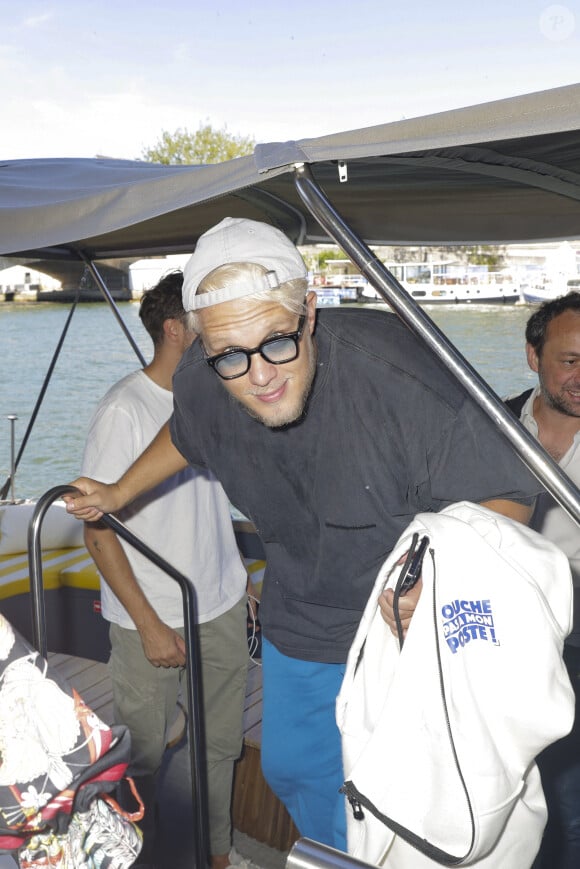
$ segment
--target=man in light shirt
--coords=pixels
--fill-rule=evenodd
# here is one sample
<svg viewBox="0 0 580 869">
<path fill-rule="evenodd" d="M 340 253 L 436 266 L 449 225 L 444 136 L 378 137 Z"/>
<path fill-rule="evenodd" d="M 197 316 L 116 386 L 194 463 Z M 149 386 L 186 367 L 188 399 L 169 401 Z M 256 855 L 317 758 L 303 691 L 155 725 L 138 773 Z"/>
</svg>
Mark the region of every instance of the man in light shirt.
<svg viewBox="0 0 580 869">
<path fill-rule="evenodd" d="M 248 657 L 246 625 L 246 573 L 234 537 L 228 501 L 220 484 L 209 470 L 184 468 L 134 501 L 117 516 L 155 551 L 193 582 L 197 595 L 207 759 L 210 845 L 213 869 L 245 862 L 231 846 L 230 808 L 234 762 L 240 755 Z M 111 665 L 116 719 L 130 728 L 132 740 L 131 775 L 135 778 L 147 809 L 142 828 L 145 834 L 140 866 L 153 866 L 155 846 L 155 782 L 175 712 L 185 659 L 183 602 L 178 584 L 103 524 L 85 524 L 85 542 L 102 576 L 102 613 L 110 623 Z M 139 315 L 154 344 L 153 360 L 144 369 L 135 371 L 114 385 L 101 401 L 89 426 L 82 471 L 109 481 L 116 480 L 144 450 L 171 416 L 173 406 L 172 377 L 181 357 L 197 335 L 187 326 L 182 303 L 182 274 L 175 271 L 143 295 Z"/>
<path fill-rule="evenodd" d="M 541 305 L 529 319 L 526 328 L 526 350 L 529 367 L 538 374 L 538 386 L 506 401 L 520 417 L 523 424 L 576 484 L 580 484 L 580 293 L 573 292 Z M 574 584 L 574 613 L 573 630 L 565 642 L 564 657 L 576 696 L 576 721 L 570 734 L 545 750 L 538 760 L 548 807 L 548 822 L 540 856 L 540 869 L 576 869 L 580 864 L 580 722 L 578 712 L 578 699 L 580 695 L 580 527 L 547 492 L 538 497 L 530 525 L 560 547 L 568 555 Z"/>
</svg>

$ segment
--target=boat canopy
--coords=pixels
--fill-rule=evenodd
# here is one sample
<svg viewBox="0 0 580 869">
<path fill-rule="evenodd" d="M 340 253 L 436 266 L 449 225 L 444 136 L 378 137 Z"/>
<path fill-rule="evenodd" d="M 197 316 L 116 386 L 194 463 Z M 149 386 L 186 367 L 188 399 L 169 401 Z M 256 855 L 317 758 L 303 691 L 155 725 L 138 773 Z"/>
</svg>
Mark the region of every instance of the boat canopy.
<svg viewBox="0 0 580 869">
<path fill-rule="evenodd" d="M 567 239 L 580 234 L 580 83 L 569 86 L 407 120 L 315 138 L 257 145 L 252 155 L 213 165 L 164 165 L 113 159 L 42 159 L 7 161 L 0 165 L 0 254 L 26 259 L 106 259 L 192 251 L 198 236 L 225 216 L 242 216 L 273 223 L 299 245 L 332 240 L 297 194 L 294 172 L 296 164 L 307 164 L 316 183 L 354 233 L 368 244 L 425 244 L 502 243 Z"/>
<path fill-rule="evenodd" d="M 168 166 L 138 161 L 67 159 L 7 161 L 0 166 L 0 254 L 30 265 L 56 259 L 84 262 L 107 296 L 107 290 L 93 261 L 192 251 L 199 236 L 226 216 L 251 218 L 274 224 L 297 244 L 335 241 L 410 329 L 425 342 L 507 437 L 519 456 L 569 514 L 580 524 L 580 491 L 517 420 L 368 247 L 373 244 L 449 244 L 530 242 L 572 238 L 580 234 L 580 83 L 569 86 L 418 118 L 311 139 L 258 145 L 252 155 L 213 165 Z"/>
</svg>

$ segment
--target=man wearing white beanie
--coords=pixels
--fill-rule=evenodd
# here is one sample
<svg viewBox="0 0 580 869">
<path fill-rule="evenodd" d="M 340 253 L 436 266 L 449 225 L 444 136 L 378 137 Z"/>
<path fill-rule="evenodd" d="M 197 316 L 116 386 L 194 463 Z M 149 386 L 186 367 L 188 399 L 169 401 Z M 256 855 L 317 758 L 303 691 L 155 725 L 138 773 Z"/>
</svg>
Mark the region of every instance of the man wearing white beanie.
<svg viewBox="0 0 580 869">
<path fill-rule="evenodd" d="M 70 500 L 69 510 L 88 521 L 115 510 L 187 463 L 213 469 L 233 504 L 253 521 L 266 551 L 267 567 L 261 604 L 264 688 L 262 758 L 266 779 L 286 805 L 302 835 L 345 849 L 345 803 L 337 791 L 343 782 L 340 739 L 335 720 L 335 700 L 343 675 L 347 654 L 379 567 L 403 530 L 419 511 L 436 511 L 461 500 L 477 501 L 512 518 L 528 521 L 531 501 L 539 487 L 491 422 L 447 372 L 394 315 L 374 310 L 316 310 L 316 294 L 308 289 L 306 267 L 297 249 L 280 230 L 254 220 L 227 218 L 202 236 L 184 271 L 184 305 L 199 339 L 185 354 L 174 376 L 174 415 L 151 446 L 116 485 L 106 486 L 84 478 L 74 483 L 85 494 Z M 407 624 L 420 593 L 420 584 L 402 600 L 402 614 Z"/>
</svg>

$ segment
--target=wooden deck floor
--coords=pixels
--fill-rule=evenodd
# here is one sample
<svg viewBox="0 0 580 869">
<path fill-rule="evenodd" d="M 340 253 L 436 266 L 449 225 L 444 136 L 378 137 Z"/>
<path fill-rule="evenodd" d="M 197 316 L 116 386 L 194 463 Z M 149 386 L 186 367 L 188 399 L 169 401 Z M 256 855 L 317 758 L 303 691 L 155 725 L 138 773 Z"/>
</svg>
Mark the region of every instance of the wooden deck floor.
<svg viewBox="0 0 580 869">
<path fill-rule="evenodd" d="M 58 653 L 48 653 L 49 663 L 76 689 L 88 706 L 107 724 L 113 724 L 113 705 L 111 681 L 107 665 L 84 658 L 74 657 Z M 261 665 L 251 660 L 249 668 L 244 715 L 244 737 L 246 742 L 259 748 L 261 741 L 262 691 L 262 682 Z"/>
<path fill-rule="evenodd" d="M 109 725 L 113 723 L 113 707 L 111 681 L 106 665 L 89 659 L 48 652 L 49 663 L 79 693 L 85 702 L 103 721 Z"/>
<path fill-rule="evenodd" d="M 279 802 L 263 779 L 260 766 L 261 721 L 262 711 L 262 669 L 256 662 L 250 662 L 244 716 L 245 741 L 243 754 L 237 765 L 232 806 L 234 829 L 249 838 L 246 842 L 261 843 L 257 847 L 269 846 L 269 855 L 280 853 L 280 859 L 261 860 L 262 865 L 281 866 L 285 860 L 284 855 L 300 836 L 283 805 Z M 187 869 L 189 862 L 187 840 L 182 831 L 187 828 L 191 809 L 191 790 L 186 739 L 177 740 L 177 744 L 166 753 L 167 762 L 161 788 L 161 812 L 167 839 L 172 847 L 170 865 L 175 869 Z M 49 652 L 49 661 L 102 720 L 109 724 L 113 724 L 113 710 L 111 680 L 106 665 L 92 660 Z M 17 869 L 17 864 L 13 857 L 0 854 L 0 869 Z M 177 719 L 174 731 L 177 735 L 184 730 L 184 722 Z"/>
<path fill-rule="evenodd" d="M 260 754 L 262 715 L 262 672 L 259 663 L 250 660 L 244 712 L 244 752 L 237 764 L 232 805 L 233 822 L 236 829 L 256 840 L 280 851 L 287 851 L 300 836 L 284 807 L 270 790 L 261 773 Z M 111 681 L 106 664 L 58 653 L 48 653 L 49 661 L 105 723 L 113 724 L 113 707 Z M 178 716 L 170 736 L 170 744 L 178 742 L 185 725 L 183 719 Z"/>
</svg>

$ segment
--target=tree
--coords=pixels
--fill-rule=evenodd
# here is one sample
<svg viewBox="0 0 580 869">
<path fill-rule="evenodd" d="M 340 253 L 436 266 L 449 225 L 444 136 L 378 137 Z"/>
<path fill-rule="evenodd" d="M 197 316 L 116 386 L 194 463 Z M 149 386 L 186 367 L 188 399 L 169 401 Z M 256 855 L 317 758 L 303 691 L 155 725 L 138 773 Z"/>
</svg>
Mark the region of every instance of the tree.
<svg viewBox="0 0 580 869">
<path fill-rule="evenodd" d="M 321 271 L 325 270 L 328 261 L 346 257 L 346 254 L 338 247 L 331 249 L 325 249 L 317 253 L 317 263 L 318 267 Z"/>
<path fill-rule="evenodd" d="M 468 249 L 468 263 L 475 265 L 486 265 L 490 271 L 496 271 L 503 267 L 504 263 L 504 250 L 506 249 L 496 246 L 482 245 L 475 248 Z"/>
<path fill-rule="evenodd" d="M 229 160 L 236 157 L 252 154 L 255 144 L 254 137 L 235 136 L 229 133 L 226 126 L 219 130 L 213 128 L 210 123 L 200 124 L 198 131 L 191 133 L 185 128 L 179 128 L 173 133 L 164 130 L 156 145 L 144 149 L 142 153 L 142 159 L 151 162 L 156 162 L 164 164 L 200 164 L 217 163 Z"/>
</svg>

